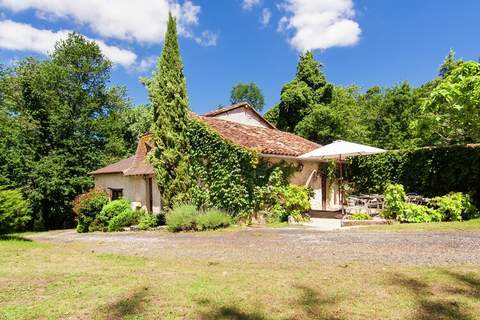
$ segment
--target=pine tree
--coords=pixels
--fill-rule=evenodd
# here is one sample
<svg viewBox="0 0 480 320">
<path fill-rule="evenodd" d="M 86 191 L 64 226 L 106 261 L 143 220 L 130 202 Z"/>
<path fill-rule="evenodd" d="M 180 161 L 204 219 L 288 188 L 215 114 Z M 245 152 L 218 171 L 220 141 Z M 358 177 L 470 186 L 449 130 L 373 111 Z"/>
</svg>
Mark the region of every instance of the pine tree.
<svg viewBox="0 0 480 320">
<path fill-rule="evenodd" d="M 170 14 L 163 49 L 153 79 L 147 83 L 154 116 L 153 137 L 156 148 L 150 160 L 154 168 L 156 178 L 162 198 L 162 209 L 172 208 L 175 204 L 185 200 L 189 189 L 189 181 L 188 172 L 189 160 L 188 155 L 189 145 L 186 133 L 188 122 L 189 104 L 187 95 L 186 82 L 183 72 L 183 66 L 178 43 L 175 19 Z"/>
</svg>

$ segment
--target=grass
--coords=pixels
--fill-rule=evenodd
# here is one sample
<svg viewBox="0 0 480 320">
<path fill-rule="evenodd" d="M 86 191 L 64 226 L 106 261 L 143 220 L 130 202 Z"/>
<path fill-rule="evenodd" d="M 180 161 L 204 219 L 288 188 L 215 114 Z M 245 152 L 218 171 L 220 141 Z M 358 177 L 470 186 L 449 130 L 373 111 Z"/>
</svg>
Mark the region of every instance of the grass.
<svg viewBox="0 0 480 320">
<path fill-rule="evenodd" d="M 454 222 L 443 222 L 421 223 L 402 224 L 382 225 L 377 225 L 367 226 L 361 227 L 361 230 L 372 231 L 397 232 L 422 232 L 429 231 L 434 232 L 457 231 L 476 231 L 480 230 L 480 219 L 473 219 L 468 221 Z"/>
<path fill-rule="evenodd" d="M 79 244 L 43 244 L 16 238 L 0 240 L 0 319 L 57 319 L 61 318 L 90 319 L 247 319 L 402 319 L 406 318 L 425 319 L 476 319 L 480 313 L 480 266 L 432 267 L 383 266 L 377 265 L 347 264 L 338 265 L 319 262 L 296 262 L 294 258 L 289 264 L 269 263 L 239 263 L 220 260 L 147 258 L 97 253 Z"/>
</svg>

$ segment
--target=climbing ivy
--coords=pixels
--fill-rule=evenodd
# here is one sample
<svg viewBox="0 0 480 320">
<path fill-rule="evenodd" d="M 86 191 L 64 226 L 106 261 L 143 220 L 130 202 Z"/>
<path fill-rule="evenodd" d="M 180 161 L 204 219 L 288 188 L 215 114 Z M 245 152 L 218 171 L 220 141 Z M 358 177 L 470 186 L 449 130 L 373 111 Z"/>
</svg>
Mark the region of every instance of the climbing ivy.
<svg viewBox="0 0 480 320">
<path fill-rule="evenodd" d="M 357 157 L 349 159 L 349 180 L 353 181 L 358 192 L 369 192 L 382 193 L 390 182 L 403 184 L 406 192 L 414 192 L 428 197 L 441 196 L 453 191 L 467 193 L 471 193 L 477 201 L 480 200 L 480 146 L 456 146 L 432 148 L 425 148 L 402 151 L 393 151 L 382 154 L 363 157 Z"/>
<path fill-rule="evenodd" d="M 191 119 L 187 133 L 190 144 L 190 176 L 192 180 L 191 194 L 193 203 L 198 207 L 205 208 L 217 208 L 227 210 L 232 216 L 252 214 L 259 203 L 258 189 L 267 184 L 270 175 L 275 168 L 281 168 L 286 178 L 299 168 L 294 165 L 289 165 L 283 162 L 273 164 L 261 159 L 259 152 L 247 149 L 228 141 L 200 120 Z"/>
</svg>

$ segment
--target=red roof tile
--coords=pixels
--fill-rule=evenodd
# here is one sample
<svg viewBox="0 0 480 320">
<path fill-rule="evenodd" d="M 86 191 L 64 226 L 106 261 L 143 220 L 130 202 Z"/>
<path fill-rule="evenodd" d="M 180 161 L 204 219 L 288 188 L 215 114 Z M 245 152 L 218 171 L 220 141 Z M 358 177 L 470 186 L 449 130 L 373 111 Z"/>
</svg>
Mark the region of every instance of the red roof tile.
<svg viewBox="0 0 480 320">
<path fill-rule="evenodd" d="M 201 116 L 196 116 L 198 118 L 220 134 L 224 138 L 246 148 L 258 150 L 260 153 L 268 155 L 291 156 L 296 157 L 320 147 L 320 145 L 293 134 L 274 129 L 251 126 L 225 120 Z"/>
</svg>

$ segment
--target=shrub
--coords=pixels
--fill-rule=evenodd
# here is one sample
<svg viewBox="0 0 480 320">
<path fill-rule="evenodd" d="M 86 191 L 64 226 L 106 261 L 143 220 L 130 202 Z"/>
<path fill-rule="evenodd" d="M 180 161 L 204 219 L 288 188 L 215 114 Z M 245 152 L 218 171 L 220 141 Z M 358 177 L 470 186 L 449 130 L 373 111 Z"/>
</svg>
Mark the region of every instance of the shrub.
<svg viewBox="0 0 480 320">
<path fill-rule="evenodd" d="M 370 220 L 371 218 L 369 214 L 367 213 L 355 213 L 351 214 L 351 219 L 354 220 Z"/>
<path fill-rule="evenodd" d="M 135 211 L 130 208 L 128 208 L 116 215 L 111 219 L 109 220 L 108 225 L 108 231 L 119 231 L 123 230 L 123 228 L 131 226 L 137 223 L 138 221 L 138 211 Z"/>
<path fill-rule="evenodd" d="M 217 209 L 213 209 L 197 216 L 196 225 L 199 230 L 211 230 L 228 227 L 230 225 L 231 221 L 230 217 L 225 213 Z"/>
<path fill-rule="evenodd" d="M 105 191 L 97 189 L 93 189 L 89 191 L 80 195 L 74 200 L 73 207 L 74 212 L 77 217 L 77 232 L 88 232 L 91 226 L 96 219 L 98 214 L 101 212 L 103 207 L 107 204 L 109 200 L 108 195 Z"/>
<path fill-rule="evenodd" d="M 465 195 L 459 192 L 455 192 L 441 197 L 436 197 L 431 200 L 430 204 L 439 211 L 442 215 L 444 221 L 456 221 L 467 220 L 478 216 L 478 211 L 473 204 L 469 195 Z"/>
<path fill-rule="evenodd" d="M 284 189 L 283 194 L 283 205 L 288 215 L 292 216 L 295 221 L 300 221 L 305 219 L 305 215 L 310 209 L 310 203 L 311 191 L 307 188 L 303 186 L 294 185 L 290 185 Z"/>
<path fill-rule="evenodd" d="M 193 205 L 181 205 L 176 207 L 172 210 L 166 215 L 166 222 L 168 230 L 174 232 L 182 231 L 195 230 L 196 228 L 197 208 Z"/>
<path fill-rule="evenodd" d="M 98 215 L 93 228 L 89 231 L 101 230 L 105 231 L 109 224 L 110 220 L 117 216 L 126 211 L 133 211 L 128 200 L 123 198 L 122 198 L 107 203 L 102 209 Z"/>
<path fill-rule="evenodd" d="M 257 188 L 257 194 L 259 206 L 255 210 L 265 213 L 268 222 L 283 222 L 288 220 L 288 216 L 292 216 L 297 222 L 307 218 L 305 214 L 310 210 L 310 206 L 311 190 L 303 186 L 293 185 L 272 184 L 270 180 L 268 185 L 263 187 Z"/>
<path fill-rule="evenodd" d="M 138 228 L 142 230 L 146 230 L 158 226 L 160 223 L 160 215 L 154 215 L 149 213 L 142 209 L 138 211 Z"/>
<path fill-rule="evenodd" d="M 405 199 L 406 195 L 403 186 L 399 184 L 389 184 L 386 188 L 384 193 L 385 203 L 385 208 L 382 212 L 382 217 L 389 219 L 395 219 L 403 210 L 405 203 Z"/>
<path fill-rule="evenodd" d="M 434 209 L 425 206 L 409 203 L 405 203 L 401 211 L 397 216 L 397 218 L 400 222 L 407 223 L 412 223 L 433 222 L 437 222 L 442 220 L 442 214 L 438 211 Z"/>
<path fill-rule="evenodd" d="M 21 230 L 25 225 L 31 218 L 30 213 L 29 203 L 24 199 L 22 194 L 20 190 L 16 189 L 6 190 L 0 189 L 0 234 L 3 234 Z"/>
</svg>

